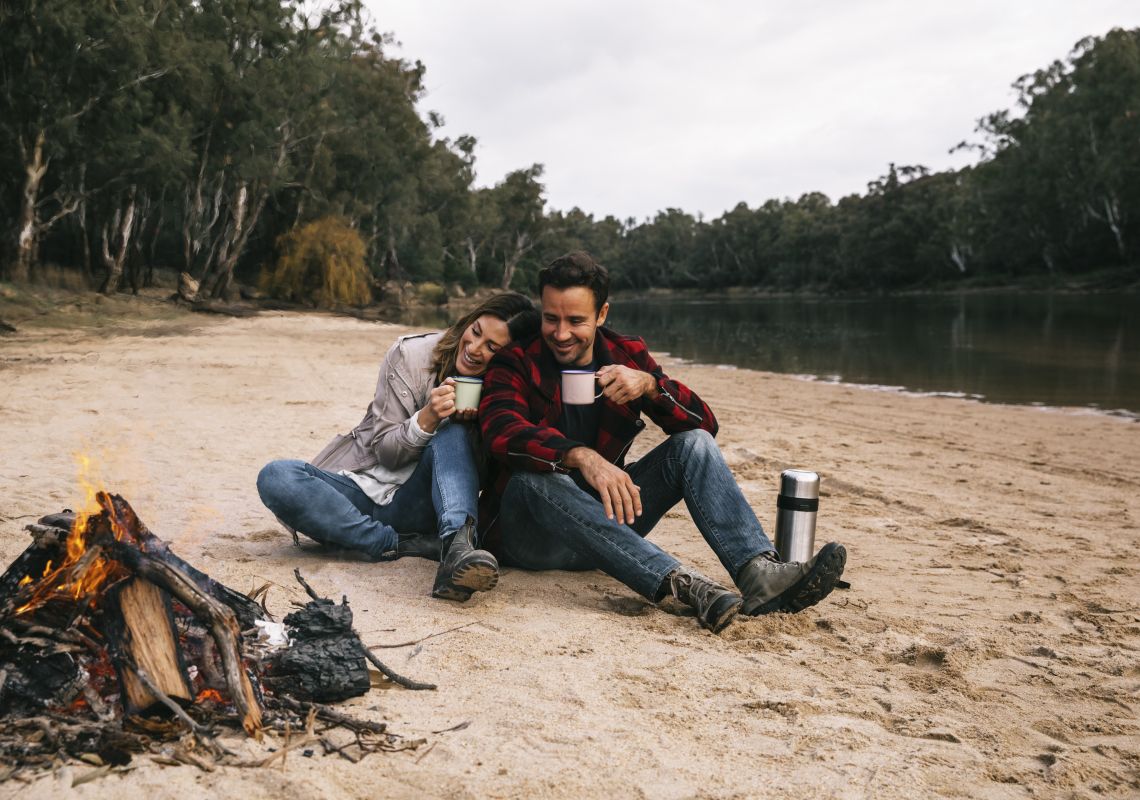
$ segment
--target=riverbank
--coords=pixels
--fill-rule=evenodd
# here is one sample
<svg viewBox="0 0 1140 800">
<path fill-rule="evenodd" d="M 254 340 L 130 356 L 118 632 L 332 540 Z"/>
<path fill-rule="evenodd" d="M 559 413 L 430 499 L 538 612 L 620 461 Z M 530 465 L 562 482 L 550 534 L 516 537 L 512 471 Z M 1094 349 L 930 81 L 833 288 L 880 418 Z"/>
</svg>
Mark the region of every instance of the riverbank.
<svg viewBox="0 0 1140 800">
<path fill-rule="evenodd" d="M 841 540 L 848 548 L 850 589 L 801 614 L 740 620 L 715 637 L 688 618 L 653 607 L 605 575 L 505 571 L 498 589 L 461 606 L 429 598 L 434 566 L 421 560 L 374 564 L 297 549 L 258 501 L 253 481 L 261 464 L 277 457 L 312 457 L 334 433 L 353 426 L 372 393 L 377 365 L 387 345 L 407 328 L 323 315 L 267 312 L 243 320 L 177 312 L 155 319 L 123 319 L 95 310 L 101 328 L 28 325 L 0 340 L 0 429 L 5 467 L 0 474 L 0 563 L 7 564 L 27 544 L 23 524 L 82 500 L 72 453 L 85 451 L 99 464 L 96 476 L 129 499 L 147 524 L 191 562 L 241 591 L 270 581 L 269 609 L 280 615 L 303 596 L 291 577 L 296 566 L 322 594 L 348 596 L 367 644 L 421 643 L 381 651 L 393 669 L 441 685 L 437 693 L 381 688 L 344 705 L 426 746 L 353 764 L 335 757 L 289 759 L 282 769 L 202 771 L 164 767 L 139 757 L 132 772 L 65 789 L 66 778 L 0 788 L 23 797 L 161 798 L 197 794 L 287 798 L 400 797 L 835 797 L 1134 795 L 1140 787 L 1140 669 L 1136 667 L 1140 636 L 1140 427 L 1113 418 L 868 391 L 765 373 L 664 361 L 668 371 L 697 389 L 719 414 L 721 447 L 765 526 L 772 528 L 778 472 L 791 465 L 816 469 L 824 476 L 818 541 Z M 728 578 L 679 508 L 654 531 L 653 539 L 712 577 Z M 636 456 L 660 439 L 648 431 L 634 448 Z"/>
<path fill-rule="evenodd" d="M 1000 279 L 983 275 L 952 282 L 942 282 L 916 287 L 891 290 L 857 289 L 839 290 L 822 287 L 810 287 L 788 290 L 772 286 L 735 286 L 716 289 L 679 288 L 619 289 L 612 296 L 623 299 L 656 298 L 705 299 L 728 298 L 826 298 L 855 299 L 865 297 L 900 297 L 948 294 L 1055 293 L 1083 293 L 1113 291 L 1140 292 L 1140 267 L 1112 267 L 1075 275 L 1035 275 L 1017 279 Z"/>
</svg>

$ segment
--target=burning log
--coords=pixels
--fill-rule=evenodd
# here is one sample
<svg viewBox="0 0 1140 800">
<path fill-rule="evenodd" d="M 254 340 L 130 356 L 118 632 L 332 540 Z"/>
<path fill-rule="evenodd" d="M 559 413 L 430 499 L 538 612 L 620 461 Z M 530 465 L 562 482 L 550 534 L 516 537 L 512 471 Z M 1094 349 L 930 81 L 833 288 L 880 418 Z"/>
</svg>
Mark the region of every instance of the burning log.
<svg viewBox="0 0 1140 800">
<path fill-rule="evenodd" d="M 227 687 L 247 735 L 258 737 L 261 729 L 261 710 L 241 660 L 240 631 L 234 609 L 214 597 L 217 593 L 230 600 L 236 594 L 191 568 L 171 553 L 167 545 L 150 532 L 123 498 L 99 491 L 96 495 L 100 513 L 78 517 L 67 537 L 42 535 L 0 579 L 0 587 L 16 581 L 17 591 L 0 609 L 0 621 L 42 608 L 80 616 L 105 593 L 110 586 L 132 576 L 140 577 L 169 593 L 206 624 L 219 654 Z M 125 678 L 128 709 L 137 710 L 136 704 L 161 698 L 158 693 L 144 689 L 135 681 Z M 131 600 L 132 617 L 147 636 L 160 632 L 161 626 L 144 618 L 159 610 L 147 611 Z M 177 683 L 168 667 L 172 657 L 169 653 L 145 659 L 148 670 L 158 668 L 161 680 L 169 684 Z M 138 655 L 134 650 L 147 646 L 142 644 L 126 644 L 115 638 L 120 669 Z M 45 573 L 35 582 L 27 571 L 19 578 L 11 573 L 43 559 Z M 103 618 L 112 613 L 109 606 L 102 609 Z M 111 628 L 120 629 L 120 620 L 113 620 Z"/>
<path fill-rule="evenodd" d="M 160 552 L 148 553 L 119 541 L 106 542 L 109 554 L 127 566 L 135 573 L 164 588 L 185 605 L 199 618 L 206 621 L 222 661 L 224 675 L 231 698 L 236 706 L 247 734 L 257 737 L 261 728 L 261 711 L 248 676 L 242 665 L 239 643 L 240 632 L 233 610 L 203 591 L 192 578 L 160 557 Z"/>
<path fill-rule="evenodd" d="M 356 721 L 316 703 L 365 694 L 370 687 L 369 660 L 391 679 L 409 688 L 435 688 L 396 675 L 364 648 L 352 626 L 352 613 L 345 599 L 339 605 L 320 597 L 296 574 L 313 601 L 286 617 L 284 627 L 266 620 L 268 612 L 252 598 L 229 589 L 179 558 L 141 522 L 124 498 L 99 491 L 95 514 L 53 514 L 28 527 L 34 541 L 0 577 L 0 769 L 11 759 L 18 766 L 49 763 L 61 751 L 77 757 L 141 749 L 148 739 L 173 737 L 186 727 L 211 759 L 233 764 L 234 755 L 216 743 L 211 725 L 220 720 L 235 720 L 248 735 L 260 739 L 263 729 L 289 732 L 314 714 L 331 724 L 354 732 L 359 753 L 398 749 L 382 724 Z M 258 629 L 275 626 L 292 634 L 287 645 L 265 645 L 254 635 Z M 178 762 L 205 764 L 199 754 L 175 752 Z M 155 710 L 175 716 L 173 722 L 152 719 Z M 31 745 L 23 732 L 31 729 L 42 730 Z M 108 763 L 123 764 L 121 755 L 98 756 Z M 348 758 L 344 745 L 325 750 Z"/>
<path fill-rule="evenodd" d="M 137 714 L 145 711 L 161 700 L 162 696 L 189 702 L 193 700 L 193 693 L 178 643 L 170 597 L 155 585 L 141 578 L 133 578 L 109 590 L 106 613 L 107 623 L 104 628 L 108 641 L 116 643 L 111 655 L 119 670 L 119 677 L 123 692 L 123 706 L 126 714 Z M 139 676 L 140 671 L 156 685 L 158 693 L 151 691 Z"/>
</svg>

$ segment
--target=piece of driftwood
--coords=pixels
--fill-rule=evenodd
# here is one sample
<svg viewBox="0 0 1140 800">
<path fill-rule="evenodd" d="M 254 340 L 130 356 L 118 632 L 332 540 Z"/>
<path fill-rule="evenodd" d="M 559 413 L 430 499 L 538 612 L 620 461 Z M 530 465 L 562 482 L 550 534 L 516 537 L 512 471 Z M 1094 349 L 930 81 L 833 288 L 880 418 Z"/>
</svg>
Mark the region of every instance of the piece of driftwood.
<svg viewBox="0 0 1140 800">
<path fill-rule="evenodd" d="M 434 690 L 438 688 L 436 684 L 417 681 L 406 677 L 396 672 L 382 662 L 370 650 L 365 650 L 365 656 L 376 668 L 390 680 L 399 685 L 411 690 Z"/>
</svg>

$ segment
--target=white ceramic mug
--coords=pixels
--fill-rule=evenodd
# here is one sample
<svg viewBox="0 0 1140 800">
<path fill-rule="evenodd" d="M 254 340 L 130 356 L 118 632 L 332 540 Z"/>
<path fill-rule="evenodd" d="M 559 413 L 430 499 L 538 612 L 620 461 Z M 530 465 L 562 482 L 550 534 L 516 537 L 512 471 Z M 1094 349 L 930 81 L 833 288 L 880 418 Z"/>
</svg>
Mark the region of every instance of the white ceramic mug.
<svg viewBox="0 0 1140 800">
<path fill-rule="evenodd" d="M 562 402 L 566 404 L 583 405 L 593 404 L 597 398 L 601 397 L 603 392 L 599 391 L 595 395 L 595 385 L 596 375 L 594 371 L 588 370 L 563 370 L 561 374 L 562 378 Z"/>
<path fill-rule="evenodd" d="M 477 409 L 480 401 L 483 380 L 479 378 L 462 376 L 455 376 L 455 411 L 461 411 Z"/>
</svg>

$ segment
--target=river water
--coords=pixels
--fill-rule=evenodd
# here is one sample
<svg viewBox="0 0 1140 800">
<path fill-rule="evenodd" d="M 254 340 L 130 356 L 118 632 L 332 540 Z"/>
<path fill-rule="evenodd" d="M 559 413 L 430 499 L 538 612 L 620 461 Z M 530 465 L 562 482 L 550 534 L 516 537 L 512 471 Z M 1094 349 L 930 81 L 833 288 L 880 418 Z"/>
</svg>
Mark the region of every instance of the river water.
<svg viewBox="0 0 1140 800">
<path fill-rule="evenodd" d="M 1140 294 L 1005 293 L 896 296 L 883 298 L 732 298 L 728 299 L 630 298 L 614 302 L 609 324 L 616 330 L 636 332 L 645 337 L 653 349 L 701 363 L 723 364 L 915 392 L 960 395 L 990 402 L 1087 407 L 1130 415 L 1140 414 Z"/>
<path fill-rule="evenodd" d="M 643 336 L 653 350 L 700 363 L 729 365 L 902 391 L 960 396 L 991 402 L 1091 408 L 1140 419 L 1140 293 L 999 293 L 943 294 L 864 298 L 762 298 L 618 297 L 613 300 L 608 325 L 615 330 Z M 419 319 L 416 324 L 444 324 L 444 320 Z"/>
</svg>

